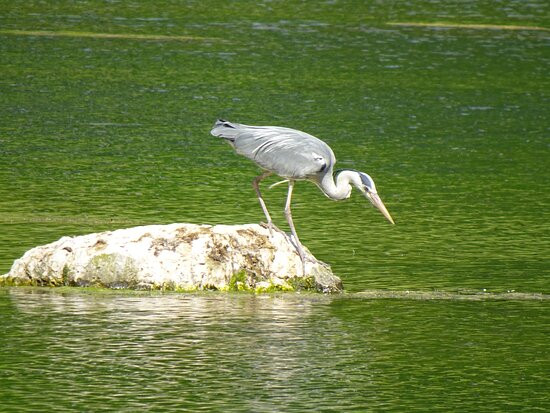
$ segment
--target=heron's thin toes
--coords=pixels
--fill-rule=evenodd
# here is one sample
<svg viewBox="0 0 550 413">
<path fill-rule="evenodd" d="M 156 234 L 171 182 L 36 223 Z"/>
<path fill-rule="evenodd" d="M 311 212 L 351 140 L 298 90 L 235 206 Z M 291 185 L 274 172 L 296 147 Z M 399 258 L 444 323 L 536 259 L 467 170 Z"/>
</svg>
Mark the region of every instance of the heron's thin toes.
<svg viewBox="0 0 550 413">
<path fill-rule="evenodd" d="M 263 223 L 265 222 L 260 222 L 260 226 L 261 226 L 265 228 L 269 229 L 270 235 L 271 236 L 273 236 L 273 232 L 274 226 L 272 223 L 273 222 Z"/>
<path fill-rule="evenodd" d="M 306 262 L 310 262 L 314 264 L 316 264 L 320 262 L 315 258 L 310 255 L 311 256 L 308 256 L 304 257 L 304 261 Z"/>
<path fill-rule="evenodd" d="M 262 222 L 261 221 L 260 225 L 265 228 L 269 229 L 270 233 L 270 236 L 273 236 L 275 231 L 276 231 L 284 235 L 288 235 L 287 234 L 271 222 L 266 223 Z"/>
</svg>

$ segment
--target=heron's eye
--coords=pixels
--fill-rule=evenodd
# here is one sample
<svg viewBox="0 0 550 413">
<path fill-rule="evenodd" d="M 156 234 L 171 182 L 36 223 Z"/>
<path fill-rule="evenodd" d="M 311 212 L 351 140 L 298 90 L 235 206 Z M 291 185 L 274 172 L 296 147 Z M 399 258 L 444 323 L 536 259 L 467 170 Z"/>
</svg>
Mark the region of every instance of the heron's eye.
<svg viewBox="0 0 550 413">
<path fill-rule="evenodd" d="M 364 189 L 366 193 L 370 193 L 370 189 L 366 186 L 364 186 Z"/>
</svg>

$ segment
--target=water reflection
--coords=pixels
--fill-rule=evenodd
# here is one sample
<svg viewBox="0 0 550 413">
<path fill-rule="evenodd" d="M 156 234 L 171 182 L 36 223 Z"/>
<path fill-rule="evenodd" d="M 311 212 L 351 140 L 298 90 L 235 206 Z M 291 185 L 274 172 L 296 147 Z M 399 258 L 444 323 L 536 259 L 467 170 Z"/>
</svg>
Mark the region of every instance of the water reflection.
<svg viewBox="0 0 550 413">
<path fill-rule="evenodd" d="M 48 408 L 97 411 L 106 408 L 118 410 L 150 409 L 268 411 L 301 411 L 315 409 L 334 411 L 377 409 L 388 407 L 477 409 L 488 404 L 504 409 L 519 402 L 532 407 L 543 404 L 542 394 L 535 389 L 543 387 L 545 367 L 542 358 L 547 344 L 543 326 L 548 307 L 544 301 L 509 302 L 475 302 L 384 300 L 306 295 L 259 296 L 218 294 L 130 296 L 94 294 L 57 293 L 53 290 L 10 290 L 0 292 L 4 331 L 0 338 L 2 349 L 0 383 L 4 390 L 0 397 L 5 408 L 24 406 L 30 411 Z"/>
<path fill-rule="evenodd" d="M 212 407 L 226 404 L 230 399 L 248 410 L 262 409 L 264 397 L 271 404 L 279 398 L 283 400 L 294 391 L 286 384 L 303 373 L 302 358 L 311 351 L 317 353 L 320 349 L 312 348 L 301 332 L 307 327 L 314 306 L 327 302 L 326 298 L 293 298 L 208 295 L 200 296 L 112 297 L 31 293 L 12 290 L 10 295 L 17 310 L 26 319 L 21 338 L 27 351 L 21 352 L 12 340 L 9 350 L 20 361 L 9 371 L 32 375 L 39 372 L 35 368 L 37 361 L 59 388 L 71 387 L 80 394 L 83 390 L 91 395 L 88 400 L 67 400 L 79 407 L 102 402 L 101 391 L 109 392 L 104 396 L 109 405 L 128 393 L 142 393 L 139 402 L 129 400 L 128 405 L 134 407 L 157 405 L 182 405 L 188 409 Z M 85 373 L 90 379 L 85 383 L 72 383 L 71 376 Z M 48 353 L 48 363 L 43 365 L 42 352 Z M 117 393 L 110 392 L 108 386 L 116 386 Z M 155 388 L 147 388 L 149 382 L 155 382 Z M 29 367 L 25 358 L 34 360 Z M 206 394 L 201 390 L 207 384 Z M 68 378 L 63 372 L 72 374 Z"/>
</svg>

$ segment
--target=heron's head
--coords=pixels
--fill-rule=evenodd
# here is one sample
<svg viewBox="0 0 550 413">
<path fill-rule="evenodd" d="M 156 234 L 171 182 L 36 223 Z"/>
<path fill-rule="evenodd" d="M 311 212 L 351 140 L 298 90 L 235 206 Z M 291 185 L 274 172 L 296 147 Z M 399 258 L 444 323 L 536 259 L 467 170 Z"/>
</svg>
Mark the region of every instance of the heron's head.
<svg viewBox="0 0 550 413">
<path fill-rule="evenodd" d="M 378 209 L 391 224 L 395 224 L 392 218 L 378 194 L 376 188 L 375 184 L 372 178 L 367 174 L 362 172 L 356 171 L 356 178 L 352 180 L 355 185 L 372 204 L 372 205 Z"/>
</svg>

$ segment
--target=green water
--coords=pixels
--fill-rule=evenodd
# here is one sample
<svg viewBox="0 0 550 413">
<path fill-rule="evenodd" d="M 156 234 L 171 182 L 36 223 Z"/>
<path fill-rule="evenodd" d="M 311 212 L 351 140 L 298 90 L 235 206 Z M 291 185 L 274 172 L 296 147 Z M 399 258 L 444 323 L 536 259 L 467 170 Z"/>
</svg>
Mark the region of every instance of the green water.
<svg viewBox="0 0 550 413">
<path fill-rule="evenodd" d="M 350 293 L 374 289 L 546 293 L 550 293 L 550 167 L 549 113 L 550 7 L 546 1 L 274 2 L 102 2 L 97 0 L 77 2 L 0 1 L 0 274 L 29 248 L 66 236 L 145 224 L 178 222 L 239 224 L 264 219 L 250 184 L 258 169 L 208 133 L 216 116 L 243 123 L 288 126 L 310 132 L 332 145 L 340 167 L 363 170 L 372 176 L 397 225 L 391 226 L 359 196 L 337 203 L 325 198 L 313 184 L 297 183 L 292 211 L 300 238 L 319 259 L 330 263 Z M 310 408 L 374 410 L 531 410 L 548 408 L 543 389 L 548 387 L 548 300 L 467 302 L 327 298 L 183 296 L 120 297 L 3 290 L 0 296 L 3 318 L 1 365 L 0 400 L 10 405 L 84 410 L 185 408 L 298 411 Z M 275 222 L 284 230 L 284 185 L 263 192 Z M 393 26 L 394 22 L 532 26 L 533 29 Z"/>
<path fill-rule="evenodd" d="M 549 371 L 548 340 L 550 320 L 547 303 L 539 301 L 497 301 L 475 302 L 441 301 L 369 300 L 322 296 L 178 295 L 139 297 L 14 290 L 0 294 L 4 331 L 0 337 L 2 352 L 0 359 L 1 396 L 3 409 L 34 411 L 232 411 L 254 412 L 275 411 L 293 412 L 316 411 L 546 411 L 550 407 L 547 396 Z"/>
</svg>

